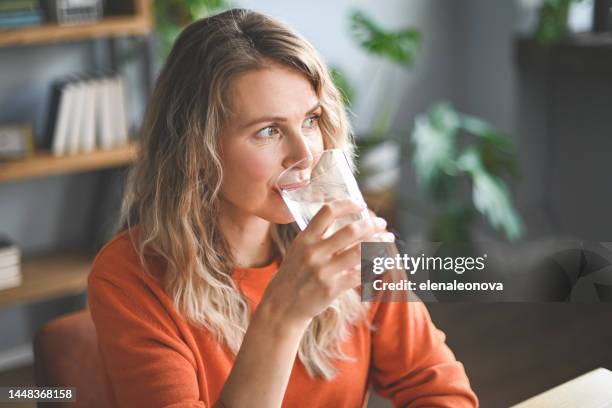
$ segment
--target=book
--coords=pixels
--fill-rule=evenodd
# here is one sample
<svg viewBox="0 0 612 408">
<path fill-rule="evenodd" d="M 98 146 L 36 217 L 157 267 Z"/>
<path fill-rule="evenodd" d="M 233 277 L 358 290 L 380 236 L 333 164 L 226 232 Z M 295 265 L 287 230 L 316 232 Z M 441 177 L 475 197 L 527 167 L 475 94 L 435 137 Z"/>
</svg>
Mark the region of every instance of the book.
<svg viewBox="0 0 612 408">
<path fill-rule="evenodd" d="M 4 267 L 0 267 L 0 280 L 13 278 L 16 275 L 21 275 L 20 266 L 20 264 L 12 264 L 14 265 L 9 265 Z"/>
<path fill-rule="evenodd" d="M 96 81 L 92 80 L 87 81 L 82 83 L 83 91 L 83 113 L 81 123 L 81 132 L 80 151 L 85 153 L 92 152 L 96 146 L 96 126 L 95 122 L 96 116 Z"/>
<path fill-rule="evenodd" d="M 33 16 L 38 16 L 42 17 L 42 15 L 39 11 L 35 10 L 31 10 L 23 9 L 24 10 L 4 11 L 0 11 L 0 20 L 16 19 L 23 18 L 30 18 Z"/>
<path fill-rule="evenodd" d="M 55 156 L 60 156 L 66 154 L 67 151 L 68 137 L 71 126 L 71 116 L 73 109 L 75 92 L 76 88 L 74 84 L 68 83 L 61 88 L 60 95 L 59 109 L 57 110 L 56 123 L 54 129 L 52 144 L 52 151 Z"/>
<path fill-rule="evenodd" d="M 112 91 L 111 82 L 109 78 L 104 77 L 100 79 L 98 91 L 99 105 L 98 115 L 99 123 L 99 144 L 102 149 L 110 149 L 114 147 L 114 139 L 113 134 L 114 128 L 112 120 L 112 113 L 113 109 L 112 102 Z"/>
<path fill-rule="evenodd" d="M 10 267 L 15 265 L 19 265 L 21 260 L 20 257 L 20 252 L 16 246 L 14 247 L 2 252 L 4 253 L 0 257 L 0 268 Z"/>
<path fill-rule="evenodd" d="M 22 276 L 19 272 L 18 274 L 14 274 L 4 278 L 0 278 L 0 290 L 3 290 L 11 288 L 20 286 L 22 283 Z"/>
<path fill-rule="evenodd" d="M 109 149 L 125 145 L 128 141 L 128 119 L 125 82 L 121 75 L 85 76 L 80 76 L 58 81 L 54 84 L 48 118 L 47 133 L 51 150 L 55 156 L 91 152 L 97 148 Z"/>
<path fill-rule="evenodd" d="M 64 78 L 60 80 L 56 80 L 52 83 L 48 106 L 49 106 L 46 120 L 45 133 L 44 139 L 41 147 L 47 148 L 52 150 L 55 132 L 58 125 L 62 102 L 62 95 L 66 86 L 70 82 L 68 78 Z"/>
<path fill-rule="evenodd" d="M 0 258 L 13 257 L 20 257 L 20 252 L 18 246 L 11 240 L 5 236 L 0 236 Z"/>
<path fill-rule="evenodd" d="M 113 102 L 112 121 L 114 125 L 114 130 L 115 146 L 120 146 L 124 145 L 128 142 L 127 131 L 127 120 L 125 108 L 126 105 L 125 100 L 124 81 L 120 76 L 116 76 L 111 79 L 111 97 Z"/>
<path fill-rule="evenodd" d="M 83 117 L 84 113 L 84 107 L 86 95 L 85 90 L 85 86 L 83 82 L 79 81 L 74 84 L 74 96 L 73 105 L 71 111 L 71 118 L 70 129 L 68 133 L 67 144 L 67 153 L 71 155 L 79 153 L 80 147 Z"/>
<path fill-rule="evenodd" d="M 21 255 L 18 246 L 7 238 L 0 238 L 0 289 L 6 289 L 11 287 L 20 286 L 22 279 L 20 267 L 21 259 Z"/>
<path fill-rule="evenodd" d="M 42 23 L 43 19 L 42 13 L 39 11 L 34 11 L 27 10 L 23 11 L 5 12 L 0 12 L 0 28 L 9 28 L 30 25 L 37 25 Z"/>
<path fill-rule="evenodd" d="M 18 11 L 30 10 L 30 11 L 34 10 L 38 10 L 40 9 L 39 5 L 39 1 L 35 0 L 2 0 L 0 3 L 0 13 Z"/>
</svg>

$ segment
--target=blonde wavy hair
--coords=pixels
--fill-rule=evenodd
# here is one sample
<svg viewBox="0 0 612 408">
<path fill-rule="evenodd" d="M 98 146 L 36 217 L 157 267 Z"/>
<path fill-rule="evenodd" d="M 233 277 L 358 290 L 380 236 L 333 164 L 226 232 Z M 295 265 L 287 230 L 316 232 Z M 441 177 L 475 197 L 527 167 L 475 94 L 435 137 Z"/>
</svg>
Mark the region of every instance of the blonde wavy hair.
<svg viewBox="0 0 612 408">
<path fill-rule="evenodd" d="M 310 81 L 320 100 L 322 111 L 320 126 L 326 148 L 342 148 L 352 160 L 354 152 L 351 133 L 340 93 L 333 84 L 328 71 L 314 47 L 285 25 L 266 16 L 249 10 L 234 9 L 197 21 L 185 28 L 175 43 L 157 80 L 147 110 L 142 131 L 140 154 L 128 177 L 118 228 L 128 230 L 143 266 L 147 265 L 145 257 L 150 253 L 165 259 L 166 268 L 162 284 L 177 308 L 190 323 L 207 329 L 234 354 L 238 352 L 249 323 L 249 305 L 230 276 L 234 267 L 232 254 L 218 224 L 219 198 L 223 177 L 223 168 L 219 153 L 219 133 L 231 110 L 227 91 L 234 78 L 244 72 L 269 66 L 270 62 L 282 64 L 300 72 Z M 341 350 L 341 344 L 350 334 L 350 327 L 364 319 L 369 305 L 361 302 L 358 292 L 352 290 L 344 293 L 322 313 L 314 317 L 301 340 L 298 356 L 311 377 L 333 378 L 336 372 L 334 360 L 353 360 Z M 273 225 L 272 239 L 281 258 L 297 232 L 295 226 L 290 225 Z M 138 234 L 132 234 L 134 225 L 138 227 Z"/>
</svg>

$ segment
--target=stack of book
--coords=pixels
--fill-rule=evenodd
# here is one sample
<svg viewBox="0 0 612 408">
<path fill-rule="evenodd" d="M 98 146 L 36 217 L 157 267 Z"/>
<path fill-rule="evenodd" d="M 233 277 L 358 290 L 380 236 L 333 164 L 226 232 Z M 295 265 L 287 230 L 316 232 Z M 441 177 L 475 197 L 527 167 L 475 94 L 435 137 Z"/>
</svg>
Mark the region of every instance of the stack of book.
<svg viewBox="0 0 612 408">
<path fill-rule="evenodd" d="M 43 14 L 40 8 L 38 0 L 0 0 L 0 29 L 42 24 L 43 19 Z"/>
<path fill-rule="evenodd" d="M 20 266 L 20 252 L 18 247 L 11 241 L 5 238 L 0 238 L 0 290 L 18 286 L 21 285 L 22 280 Z"/>
<path fill-rule="evenodd" d="M 97 20 L 101 18 L 103 14 L 103 0 L 44 0 L 43 4 L 49 20 L 62 24 L 75 24 L 89 22 Z"/>
<path fill-rule="evenodd" d="M 120 75 L 106 75 L 104 76 L 74 77 L 59 81 L 53 86 L 48 132 L 52 153 L 56 156 L 90 152 L 97 148 L 110 149 L 125 145 L 128 141 L 128 116 L 127 111 L 125 82 Z"/>
</svg>

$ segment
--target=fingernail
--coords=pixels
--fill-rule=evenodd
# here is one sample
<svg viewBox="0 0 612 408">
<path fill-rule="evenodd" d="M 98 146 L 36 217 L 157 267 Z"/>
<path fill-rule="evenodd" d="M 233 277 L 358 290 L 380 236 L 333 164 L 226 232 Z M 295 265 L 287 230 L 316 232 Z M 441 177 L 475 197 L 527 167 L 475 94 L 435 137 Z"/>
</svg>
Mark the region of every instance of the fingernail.
<svg viewBox="0 0 612 408">
<path fill-rule="evenodd" d="M 374 220 L 376 226 L 380 228 L 384 227 L 388 224 L 387 223 L 384 219 L 379 217 L 375 217 Z"/>
</svg>

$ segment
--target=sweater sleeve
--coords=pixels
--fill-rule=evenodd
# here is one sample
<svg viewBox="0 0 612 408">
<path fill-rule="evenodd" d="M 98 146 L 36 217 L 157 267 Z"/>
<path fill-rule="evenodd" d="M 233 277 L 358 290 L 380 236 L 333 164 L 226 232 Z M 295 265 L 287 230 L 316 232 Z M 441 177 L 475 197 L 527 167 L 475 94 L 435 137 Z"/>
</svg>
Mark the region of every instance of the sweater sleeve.
<svg viewBox="0 0 612 408">
<path fill-rule="evenodd" d="M 372 322 L 377 329 L 373 332 L 372 371 L 372 378 L 374 390 L 384 397 L 392 400 L 395 407 L 450 407 L 457 408 L 478 407 L 478 400 L 470 385 L 462 364 L 456 360 L 454 355 L 445 342 L 445 334 L 435 327 L 424 304 L 417 301 L 409 302 L 389 302 L 379 303 Z"/>
<path fill-rule="evenodd" d="M 137 267 L 129 260 L 116 256 L 98 255 L 89 278 L 88 297 L 92 317 L 96 328 L 101 355 L 115 400 L 120 407 L 134 407 L 138 406 L 184 408 L 202 408 L 206 406 L 198 388 L 194 357 L 190 349 L 181 340 L 175 325 L 151 290 L 133 269 Z"/>
</svg>

